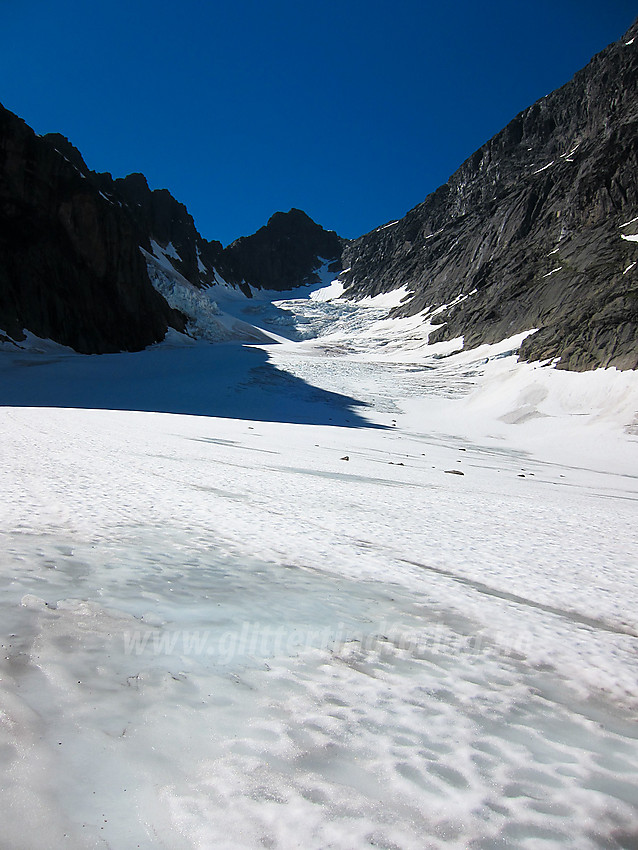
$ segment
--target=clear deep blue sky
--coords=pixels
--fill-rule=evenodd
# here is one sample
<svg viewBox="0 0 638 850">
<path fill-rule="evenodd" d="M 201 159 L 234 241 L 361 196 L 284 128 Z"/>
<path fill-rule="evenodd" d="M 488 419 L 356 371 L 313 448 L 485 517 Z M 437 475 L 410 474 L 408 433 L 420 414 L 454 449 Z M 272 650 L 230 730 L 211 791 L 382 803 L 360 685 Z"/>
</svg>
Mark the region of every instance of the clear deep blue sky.
<svg viewBox="0 0 638 850">
<path fill-rule="evenodd" d="M 122 176 L 133 171 L 144 172 L 152 188 L 166 187 L 189 208 L 202 235 L 225 244 L 260 227 L 274 211 L 300 207 L 326 227 L 352 238 L 403 214 L 448 178 L 461 162 L 526 106 L 566 82 L 591 56 L 622 35 L 638 13 L 634 0 L 556 0 L 431 3 L 426 0 L 244 0 L 168 2 L 157 0 L 0 0 L 0 101 L 40 132 L 61 131 L 81 150 L 90 168 Z"/>
</svg>

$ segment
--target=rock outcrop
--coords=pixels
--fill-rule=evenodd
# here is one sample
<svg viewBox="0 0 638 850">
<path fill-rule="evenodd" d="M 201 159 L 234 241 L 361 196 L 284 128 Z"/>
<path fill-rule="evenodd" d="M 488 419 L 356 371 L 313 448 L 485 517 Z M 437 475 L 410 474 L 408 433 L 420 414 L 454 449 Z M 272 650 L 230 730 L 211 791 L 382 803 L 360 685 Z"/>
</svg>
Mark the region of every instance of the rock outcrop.
<svg viewBox="0 0 638 850">
<path fill-rule="evenodd" d="M 532 360 L 560 358 L 559 367 L 579 370 L 611 365 L 624 369 L 638 367 L 638 155 L 638 20 L 624 37 L 598 55 L 567 84 L 525 110 L 467 160 L 447 182 L 398 222 L 390 223 L 351 243 L 344 252 L 346 295 L 356 298 L 406 286 L 412 294 L 393 314 L 410 315 L 455 303 L 432 319 L 440 327 L 429 336 L 431 342 L 463 336 L 465 348 L 496 342 L 533 327 L 539 330 L 523 342 L 521 358 Z"/>
<path fill-rule="evenodd" d="M 298 209 L 277 213 L 256 234 L 238 239 L 228 247 L 201 237 L 187 209 L 166 190 L 151 190 L 141 173 L 118 179 L 91 171 L 74 145 L 59 133 L 38 137 L 23 121 L 0 106 L 0 329 L 19 341 L 25 329 L 87 353 L 140 349 L 163 338 L 169 325 L 183 331 L 187 320 L 152 287 L 147 261 L 163 276 L 176 274 L 181 286 L 203 288 L 221 279 L 251 295 L 251 287 L 279 291 L 318 281 L 318 269 L 327 262 L 335 272 L 347 265 L 341 276 L 347 297 L 359 298 L 405 286 L 410 293 L 393 315 L 433 315 L 430 342 L 463 336 L 465 348 L 498 341 L 534 328 L 519 350 L 524 359 L 557 361 L 560 368 L 587 369 L 599 366 L 638 368 L 638 20 L 624 37 L 598 55 L 566 85 L 526 109 L 464 163 L 447 182 L 406 215 L 350 243 L 318 225 Z"/>
<path fill-rule="evenodd" d="M 151 191 L 142 173 L 115 180 L 109 173 L 91 172 L 79 151 L 64 136 L 54 133 L 39 137 L 20 119 L 0 106 L 0 329 L 16 340 L 24 339 L 24 329 L 87 354 L 141 349 L 164 338 L 168 326 L 184 331 L 187 317 L 170 306 L 150 281 L 158 275 L 154 267 L 149 278 L 149 254 L 160 260 L 163 278 L 175 271 L 178 285 L 204 288 L 220 280 L 220 273 L 250 296 L 250 287 L 285 290 L 317 279 L 316 270 L 326 258 L 338 264 L 344 240 L 320 227 L 299 210 L 276 214 L 255 235 L 238 240 L 225 250 L 220 243 L 201 237 L 188 210 L 165 189 Z"/>
<path fill-rule="evenodd" d="M 83 160 L 58 151 L 52 139 L 37 136 L 22 120 L 0 106 L 0 328 L 16 340 L 24 339 L 24 329 L 88 354 L 141 349 L 164 338 L 168 325 L 182 330 L 184 324 L 181 316 L 151 286 L 139 247 L 139 230 L 132 218 L 114 200 L 104 197 L 83 171 Z"/>
<path fill-rule="evenodd" d="M 218 262 L 218 268 L 223 278 L 233 285 L 243 287 L 248 294 L 245 284 L 262 289 L 280 291 L 289 290 L 300 285 L 318 282 L 317 270 L 327 261 L 332 271 L 339 272 L 343 247 L 347 243 L 333 231 L 326 231 L 303 212 L 293 208 L 288 213 L 278 212 L 271 217 L 266 225 L 250 236 L 240 238 L 223 250 Z"/>
<path fill-rule="evenodd" d="M 99 173 L 90 170 L 79 151 L 62 134 L 50 133 L 44 137 L 95 186 L 101 191 L 103 196 L 125 208 L 139 230 L 141 246 L 153 254 L 151 241 L 155 241 L 161 248 L 169 247 L 169 259 L 179 273 L 197 287 L 209 285 L 214 281 L 214 270 L 222 250 L 221 242 L 205 240 L 198 232 L 192 217 L 185 206 L 178 202 L 167 189 L 151 190 L 144 175 L 140 173 L 134 173 L 122 178 L 114 179 L 110 173 Z"/>
<path fill-rule="evenodd" d="M 196 287 L 205 287 L 221 279 L 242 290 L 250 297 L 250 287 L 281 291 L 318 281 L 316 270 L 327 260 L 335 272 L 341 271 L 340 261 L 343 247 L 347 242 L 332 231 L 327 231 L 299 209 L 275 213 L 264 226 L 252 235 L 240 238 L 225 248 L 217 241 L 208 241 L 200 235 L 188 210 L 165 189 L 151 190 L 143 174 L 137 172 L 116 180 L 108 173 L 95 173 L 87 167 L 80 152 L 61 134 L 48 134 L 45 138 L 109 199 L 124 207 L 137 226 L 142 247 L 153 254 L 154 241 L 164 257 L 180 274 Z"/>
<path fill-rule="evenodd" d="M 150 190 L 144 174 L 134 173 L 124 178 L 112 179 L 110 174 L 95 175 L 95 179 L 100 182 L 103 190 L 124 203 L 140 229 L 144 242 L 152 240 L 163 248 L 171 246 L 169 259 L 179 273 L 196 286 L 210 285 L 214 280 L 214 271 L 222 251 L 221 242 L 205 240 L 197 230 L 192 217 L 185 206 L 174 198 L 167 189 Z"/>
</svg>

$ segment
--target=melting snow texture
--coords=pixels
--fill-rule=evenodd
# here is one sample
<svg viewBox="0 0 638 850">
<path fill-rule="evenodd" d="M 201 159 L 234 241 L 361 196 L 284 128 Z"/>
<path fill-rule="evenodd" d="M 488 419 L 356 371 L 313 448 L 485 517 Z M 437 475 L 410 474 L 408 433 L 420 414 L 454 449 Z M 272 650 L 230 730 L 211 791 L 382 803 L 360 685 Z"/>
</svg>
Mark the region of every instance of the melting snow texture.
<svg viewBox="0 0 638 850">
<path fill-rule="evenodd" d="M 342 302 L 338 287 L 312 298 L 242 301 L 219 286 L 219 305 L 295 341 L 260 348 L 171 341 L 145 353 L 86 358 L 47 344 L 40 354 L 6 345 L 0 356 L 3 493 L 0 523 L 2 577 L 0 719 L 2 844 L 12 850 L 68 847 L 352 850 L 356 848 L 631 848 L 638 839 L 638 660 L 638 569 L 636 559 L 636 375 L 609 370 L 576 375 L 515 361 L 520 338 L 454 355 L 427 344 L 427 327 L 417 318 L 386 320 L 387 306 Z"/>
</svg>

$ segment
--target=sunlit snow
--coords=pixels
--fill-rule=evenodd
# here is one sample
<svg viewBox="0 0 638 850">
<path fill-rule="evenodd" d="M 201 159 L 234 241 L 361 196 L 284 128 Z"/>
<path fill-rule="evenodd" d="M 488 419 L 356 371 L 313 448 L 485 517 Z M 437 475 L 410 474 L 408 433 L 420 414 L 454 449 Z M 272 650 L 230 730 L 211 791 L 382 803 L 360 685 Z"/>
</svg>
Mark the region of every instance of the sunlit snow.
<svg viewBox="0 0 638 850">
<path fill-rule="evenodd" d="M 201 339 L 211 342 L 226 342 L 232 340 L 239 340 L 253 342 L 267 342 L 272 340 L 272 336 L 249 324 L 241 321 L 222 311 L 214 298 L 215 288 L 200 289 L 191 284 L 188 280 L 175 270 L 165 256 L 155 242 L 152 242 L 156 255 L 149 254 L 144 248 L 140 248 L 146 260 L 149 278 L 155 289 L 161 293 L 171 307 L 178 310 L 187 317 L 187 332 L 193 338 Z"/>
<path fill-rule="evenodd" d="M 196 251 L 198 270 L 201 274 L 205 274 L 208 270 L 201 260 L 201 256 L 199 246 L 197 246 Z"/>
<path fill-rule="evenodd" d="M 3 492 L 0 561 L 4 583 L 1 629 L 0 747 L 2 752 L 1 845 L 12 850 L 52 848 L 279 850 L 472 848 L 629 848 L 638 841 L 638 568 L 636 558 L 638 383 L 636 373 L 611 370 L 575 374 L 515 360 L 524 333 L 500 344 L 448 355 L 428 343 L 422 316 L 387 320 L 387 306 L 327 299 L 315 291 L 245 299 L 219 284 L 208 296 L 240 321 L 275 331 L 282 343 L 257 347 L 232 342 L 212 345 L 173 334 L 166 343 L 136 354 L 85 357 L 29 336 L 25 344 L 0 343 Z"/>
<path fill-rule="evenodd" d="M 534 175 L 541 173 L 549 168 L 554 165 L 554 161 L 551 161 L 551 162 L 531 173 Z"/>
</svg>

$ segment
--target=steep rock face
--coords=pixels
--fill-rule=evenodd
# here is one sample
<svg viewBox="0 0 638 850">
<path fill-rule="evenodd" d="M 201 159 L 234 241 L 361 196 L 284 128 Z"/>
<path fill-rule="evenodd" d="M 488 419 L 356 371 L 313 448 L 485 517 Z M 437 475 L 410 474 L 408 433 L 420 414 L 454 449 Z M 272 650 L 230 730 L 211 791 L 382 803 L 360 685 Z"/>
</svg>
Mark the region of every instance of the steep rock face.
<svg viewBox="0 0 638 850">
<path fill-rule="evenodd" d="M 534 327 L 540 330 L 525 340 L 520 353 L 525 360 L 560 358 L 559 367 L 581 370 L 605 365 L 636 369 L 638 359 L 638 243 L 626 238 L 638 232 L 638 175 L 638 21 L 621 40 L 598 55 L 566 85 L 528 108 L 463 164 L 450 180 L 404 217 L 349 244 L 344 253 L 346 295 L 359 297 L 406 286 L 413 293 L 394 314 L 407 315 L 457 302 L 435 318 L 440 327 L 430 335 L 431 343 L 463 335 L 466 348 L 497 341 Z"/>
<path fill-rule="evenodd" d="M 0 328 L 19 341 L 25 328 L 44 338 L 50 338 L 86 354 L 139 349 L 163 339 L 168 326 L 183 327 L 183 320 L 151 286 L 140 251 L 137 226 L 121 207 L 103 196 L 82 171 L 83 161 L 59 152 L 51 140 L 39 137 L 20 119 L 0 106 Z"/>
<path fill-rule="evenodd" d="M 160 292 L 176 304 L 174 286 L 190 306 L 211 304 L 186 290 L 189 283 L 200 289 L 225 279 L 251 296 L 251 286 L 286 289 L 317 280 L 316 270 L 324 259 L 333 260 L 338 271 L 343 241 L 332 232 L 327 232 L 299 210 L 275 214 L 263 229 L 228 246 L 202 238 L 186 208 L 165 189 L 151 191 L 143 174 L 132 174 L 120 179 L 90 170 L 79 151 L 58 132 L 38 138 L 20 119 L 3 109 L 0 124 L 0 226 L 0 328 L 17 340 L 23 338 L 23 328 L 88 353 L 142 348 L 163 338 L 169 324 L 183 331 L 187 325 L 195 334 L 198 322 L 169 307 Z"/>
<path fill-rule="evenodd" d="M 197 230 L 192 217 L 185 206 L 178 202 L 167 189 L 151 190 L 143 173 L 133 173 L 124 178 L 113 179 L 110 173 L 98 173 L 89 169 L 79 151 L 62 134 L 50 133 L 44 137 L 60 153 L 91 183 L 96 186 L 103 196 L 125 208 L 127 212 L 139 230 L 140 245 L 153 254 L 151 240 L 155 241 L 162 249 L 172 246 L 165 257 L 182 276 L 198 287 L 212 284 L 214 278 L 214 269 L 222 249 L 221 242 L 205 240 Z"/>
<path fill-rule="evenodd" d="M 240 238 L 224 249 L 219 241 L 207 241 L 200 235 L 188 210 L 165 189 L 151 190 L 143 174 L 133 173 L 124 178 L 113 179 L 109 173 L 95 173 L 88 169 L 79 151 L 60 134 L 49 134 L 57 149 L 109 198 L 126 207 L 140 231 L 140 244 L 152 254 L 151 239 L 159 245 L 166 261 L 195 286 L 204 287 L 221 278 L 232 285 L 239 287 L 250 297 L 250 287 L 282 291 L 318 281 L 316 271 L 326 259 L 334 264 L 334 272 L 341 270 L 340 259 L 345 242 L 332 231 L 327 231 L 298 209 L 275 213 L 266 225 L 250 236 Z"/>
<path fill-rule="evenodd" d="M 218 262 L 218 267 L 223 279 L 236 286 L 249 284 L 253 287 L 279 291 L 288 290 L 306 283 L 313 283 L 319 280 L 316 271 L 326 260 L 334 264 L 333 269 L 339 271 L 342 251 L 345 243 L 334 231 L 326 231 L 303 212 L 292 208 L 288 213 L 278 212 L 271 217 L 266 225 L 250 236 L 238 239 L 224 250 Z"/>
<path fill-rule="evenodd" d="M 144 241 L 155 240 L 163 249 L 172 244 L 173 250 L 169 259 L 179 273 L 196 286 L 210 285 L 214 279 L 214 270 L 222 250 L 221 242 L 205 240 L 199 233 L 186 207 L 175 199 L 167 189 L 160 189 L 151 191 L 143 174 L 134 174 L 113 180 L 109 174 L 94 175 L 104 190 L 127 205 L 143 236 Z M 150 251 L 150 246 L 143 245 Z"/>
</svg>

